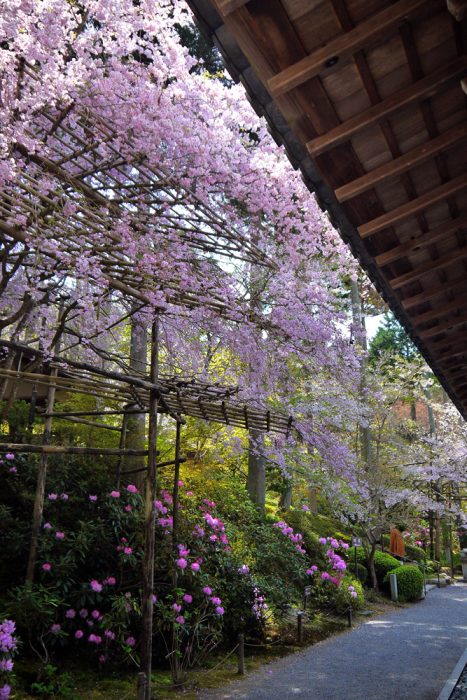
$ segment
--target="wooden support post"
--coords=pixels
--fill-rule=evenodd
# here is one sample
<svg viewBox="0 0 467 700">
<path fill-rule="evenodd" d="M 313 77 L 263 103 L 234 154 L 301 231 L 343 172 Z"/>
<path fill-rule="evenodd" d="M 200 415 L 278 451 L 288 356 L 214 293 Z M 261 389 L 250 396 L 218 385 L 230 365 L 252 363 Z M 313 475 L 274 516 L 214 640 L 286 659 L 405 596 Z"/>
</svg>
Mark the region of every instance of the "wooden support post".
<svg viewBox="0 0 467 700">
<path fill-rule="evenodd" d="M 240 633 L 238 635 L 238 675 L 245 675 L 244 652 L 244 634 Z"/>
<path fill-rule="evenodd" d="M 47 452 L 43 452 L 42 454 L 37 477 L 34 504 L 31 539 L 27 566 L 26 579 L 26 584 L 32 585 L 34 578 L 34 572 L 37 555 L 37 548 L 39 535 L 41 528 L 43 514 L 48 461 L 49 457 Z M 54 367 L 51 371 L 51 381 L 48 388 L 47 401 L 47 413 L 53 412 L 54 404 L 55 400 L 56 386 L 53 381 L 58 375 L 58 369 Z M 49 415 L 45 420 L 43 436 L 43 446 L 49 445 L 51 439 L 53 418 Z"/>
<path fill-rule="evenodd" d="M 157 440 L 158 422 L 157 418 L 158 402 L 158 391 L 152 387 L 149 394 L 148 469 L 146 473 L 145 488 L 145 540 L 143 560 L 143 580 L 142 603 L 141 663 L 137 689 L 137 700 L 150 700 L 151 692 L 152 648 L 153 617 L 153 599 L 155 540 L 155 514 L 154 501 L 156 497 L 157 459 Z M 150 378 L 151 382 L 155 383 L 158 375 L 158 361 L 159 327 L 157 318 L 152 325 L 151 345 Z"/>
<path fill-rule="evenodd" d="M 123 415 L 120 433 L 119 449 L 121 450 L 125 449 L 126 439 L 127 426 L 128 422 L 128 414 L 126 411 Z M 121 454 L 118 460 L 116 474 L 116 486 L 117 490 L 120 487 L 120 483 L 122 472 L 124 465 L 124 456 L 125 455 Z"/>
<path fill-rule="evenodd" d="M 179 555 L 178 548 L 179 501 L 180 454 L 180 446 L 181 426 L 178 420 L 176 426 L 175 453 L 175 462 L 173 488 L 172 499 L 173 497 L 172 508 L 173 525 L 172 528 L 172 545 L 174 561 L 176 561 Z M 181 680 L 181 673 L 179 655 L 179 644 L 178 631 L 174 622 L 172 625 L 172 646 L 171 653 L 172 678 L 175 685 L 179 684 Z M 175 592 L 178 580 L 177 569 L 174 567 L 172 579 L 174 598 L 175 602 Z"/>
<path fill-rule="evenodd" d="M 300 611 L 297 614 L 297 640 L 299 644 L 303 644 L 303 613 L 304 612 Z"/>
</svg>

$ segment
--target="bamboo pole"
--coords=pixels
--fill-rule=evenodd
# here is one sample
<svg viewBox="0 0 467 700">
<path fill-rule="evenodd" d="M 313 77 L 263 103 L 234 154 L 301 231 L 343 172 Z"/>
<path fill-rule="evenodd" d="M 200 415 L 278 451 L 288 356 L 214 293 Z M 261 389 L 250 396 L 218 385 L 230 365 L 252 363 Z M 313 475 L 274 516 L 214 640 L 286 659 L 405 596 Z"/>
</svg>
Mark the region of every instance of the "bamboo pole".
<svg viewBox="0 0 467 700">
<path fill-rule="evenodd" d="M 34 572 L 37 556 L 38 539 L 41 528 L 43 514 L 46 482 L 48 463 L 48 452 L 46 448 L 51 446 L 49 444 L 51 439 L 53 418 L 50 416 L 45 419 L 43 435 L 42 456 L 38 471 L 33 513 L 31 538 L 26 575 L 26 584 L 32 585 L 34 580 Z M 52 412 L 54 408 L 56 386 L 53 381 L 57 376 L 58 372 L 58 368 L 52 368 L 51 373 L 51 382 L 48 388 L 47 399 L 47 412 Z M 56 343 L 59 351 L 59 346 L 60 340 Z M 23 450 L 27 446 L 23 446 Z"/>
<path fill-rule="evenodd" d="M 148 450 L 130 450 L 114 448 L 86 447 L 81 447 L 45 444 L 40 445 L 16 443 L 0 443 L 0 453 L 10 452 L 25 453 L 34 453 L 47 455 L 54 454 L 98 455 L 117 456 L 125 455 L 130 456 L 141 456 L 148 455 Z"/>
<path fill-rule="evenodd" d="M 145 490 L 145 539 L 143 563 L 142 620 L 141 645 L 141 658 L 140 671 L 138 675 L 137 700 L 150 700 L 151 696 L 153 605 L 155 530 L 155 514 L 154 501 L 156 497 L 158 410 L 158 393 L 156 389 L 151 388 L 149 401 L 148 468 L 146 473 Z M 152 325 L 150 371 L 150 379 L 154 387 L 157 381 L 158 371 L 159 323 L 157 317 Z"/>
<path fill-rule="evenodd" d="M 176 422 L 176 429 L 175 452 L 175 463 L 173 487 L 173 492 L 172 515 L 173 519 L 172 536 L 172 545 L 174 561 L 178 559 L 178 543 L 179 501 L 180 454 L 180 442 L 181 430 L 180 423 Z M 179 643 L 177 628 L 175 622 L 172 622 L 172 646 L 171 653 L 172 665 L 172 676 L 174 684 L 178 684 L 181 680 L 180 676 Z M 175 593 L 177 586 L 178 578 L 176 566 L 173 570 L 172 580 L 174 600 L 175 602 Z"/>
</svg>

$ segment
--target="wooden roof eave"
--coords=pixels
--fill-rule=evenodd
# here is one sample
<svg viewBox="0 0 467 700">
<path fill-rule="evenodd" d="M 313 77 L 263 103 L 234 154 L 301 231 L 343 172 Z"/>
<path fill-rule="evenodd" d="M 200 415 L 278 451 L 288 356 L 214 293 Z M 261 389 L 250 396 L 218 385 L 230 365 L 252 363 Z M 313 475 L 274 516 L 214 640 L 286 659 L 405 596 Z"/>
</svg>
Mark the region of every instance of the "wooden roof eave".
<svg viewBox="0 0 467 700">
<path fill-rule="evenodd" d="M 438 333 L 431 329 L 422 335 L 418 330 L 408 311 L 416 305 L 410 298 L 401 302 L 382 270 L 384 253 L 379 256 L 372 255 L 355 225 L 350 221 L 332 188 L 326 183 L 313 159 L 313 142 L 301 143 L 280 110 L 281 98 L 274 100 L 263 81 L 259 79 L 239 44 L 238 27 L 247 24 L 241 7 L 248 6 L 248 0 L 188 0 L 200 28 L 218 47 L 233 79 L 243 84 L 250 102 L 258 114 L 266 118 L 272 135 L 277 144 L 283 145 L 294 168 L 300 168 L 304 180 L 309 189 L 314 193 L 321 208 L 328 213 L 331 222 L 339 231 L 341 236 L 364 267 L 376 288 L 427 361 L 461 414 L 467 419 L 467 402 L 455 391 L 450 369 L 446 367 L 442 357 L 434 354 L 430 348 L 436 349 L 436 341 L 428 345 L 424 340 Z M 465 136 L 465 126 L 458 126 L 450 133 L 429 144 L 427 156 L 420 148 L 410 155 L 405 154 L 405 160 L 409 161 L 412 154 L 419 162 L 442 151 L 448 145 Z M 435 74 L 435 81 L 460 79 L 466 66 L 466 57 L 453 60 L 445 71 L 449 76 Z M 465 186 L 465 177 L 457 177 L 453 183 L 444 183 L 436 195 L 439 201 Z M 455 233 L 456 223 L 447 223 L 428 233 L 433 242 L 438 242 Z M 409 162 L 393 160 L 389 168 L 402 173 Z M 419 89 L 430 91 L 430 80 L 421 79 Z M 363 175 L 360 182 L 350 183 L 365 189 L 369 186 Z M 344 186 L 337 193 L 342 201 L 346 198 L 346 190 Z M 447 286 L 453 289 L 463 281 L 458 278 Z M 405 254 L 409 251 L 399 246 L 393 254 Z M 237 21 L 232 24 L 230 15 L 238 11 Z M 408 3 L 414 12 L 420 7 L 416 3 Z M 425 198 L 419 202 L 422 217 Z M 406 248 L 418 249 L 412 240 Z M 253 47 L 248 47 L 255 56 L 260 52 Z M 459 222 L 465 223 L 465 215 L 461 213 Z M 400 211 L 400 217 L 404 216 L 409 207 Z M 416 303 L 423 303 L 421 293 Z M 375 217 L 375 226 L 379 226 L 378 217 Z M 404 3 L 393 3 L 401 8 Z M 440 287 L 438 295 L 445 290 Z M 438 332 L 443 333 L 442 326 Z M 252 5 L 259 3 L 255 0 Z"/>
</svg>

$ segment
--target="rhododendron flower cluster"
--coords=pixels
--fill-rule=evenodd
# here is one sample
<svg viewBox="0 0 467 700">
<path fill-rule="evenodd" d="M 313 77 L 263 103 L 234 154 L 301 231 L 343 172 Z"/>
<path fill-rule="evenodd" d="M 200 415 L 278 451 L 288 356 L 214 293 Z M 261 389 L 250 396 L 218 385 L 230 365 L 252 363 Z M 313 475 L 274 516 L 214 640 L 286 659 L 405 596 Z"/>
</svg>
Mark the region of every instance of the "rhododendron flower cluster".
<svg viewBox="0 0 467 700">
<path fill-rule="evenodd" d="M 253 613 L 258 620 L 264 620 L 264 615 L 270 607 L 267 605 L 265 596 L 263 595 L 258 587 L 254 587 L 253 592 L 254 596 L 254 600 L 252 608 Z"/>
<path fill-rule="evenodd" d="M 0 673 L 5 673 L 9 674 L 13 669 L 13 663 L 12 658 L 17 648 L 17 639 L 13 636 L 15 631 L 15 622 L 6 618 L 0 625 Z M 11 687 L 8 683 L 4 683 L 0 688 L 0 699 L 8 700 L 11 692 Z"/>
<path fill-rule="evenodd" d="M 278 528 L 284 536 L 289 538 L 295 545 L 296 550 L 301 554 L 306 554 L 306 550 L 300 544 L 303 540 L 303 535 L 299 533 L 294 533 L 293 528 L 289 526 L 285 521 L 279 521 L 275 523 L 274 522 L 273 527 Z"/>
</svg>

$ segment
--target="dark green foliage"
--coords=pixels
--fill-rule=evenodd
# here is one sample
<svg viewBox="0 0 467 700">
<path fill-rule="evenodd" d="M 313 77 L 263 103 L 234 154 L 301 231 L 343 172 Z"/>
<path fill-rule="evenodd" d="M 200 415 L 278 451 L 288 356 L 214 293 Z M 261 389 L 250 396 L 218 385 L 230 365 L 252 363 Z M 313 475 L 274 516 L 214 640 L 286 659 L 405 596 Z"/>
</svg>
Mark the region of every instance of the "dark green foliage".
<svg viewBox="0 0 467 700">
<path fill-rule="evenodd" d="M 410 565 L 405 565 L 397 567 L 386 574 L 384 581 L 387 585 L 389 581 L 389 574 L 395 574 L 397 577 L 398 597 L 400 602 L 408 602 L 420 599 L 423 587 L 423 576 L 418 567 Z"/>
<path fill-rule="evenodd" d="M 348 569 L 352 574 L 356 578 L 363 584 L 366 584 L 368 577 L 368 571 L 365 565 L 357 562 L 356 571 L 355 568 L 355 564 L 353 560 L 348 562 Z"/>
<path fill-rule="evenodd" d="M 379 584 L 382 584 L 385 580 L 386 575 L 395 568 L 399 566 L 400 564 L 399 560 L 389 554 L 384 552 L 376 551 L 374 557 L 374 561 L 376 576 Z"/>
<path fill-rule="evenodd" d="M 420 547 L 413 545 L 406 544 L 405 551 L 406 549 L 406 558 L 420 562 L 425 560 L 427 555 L 424 549 Z"/>
<path fill-rule="evenodd" d="M 418 352 L 416 348 L 402 326 L 398 322 L 393 315 L 388 313 L 385 316 L 383 325 L 379 327 L 374 337 L 371 341 L 369 349 L 369 360 L 370 364 L 374 363 L 383 353 L 394 357 L 401 357 L 405 359 L 411 359 L 416 356 Z"/>
</svg>

